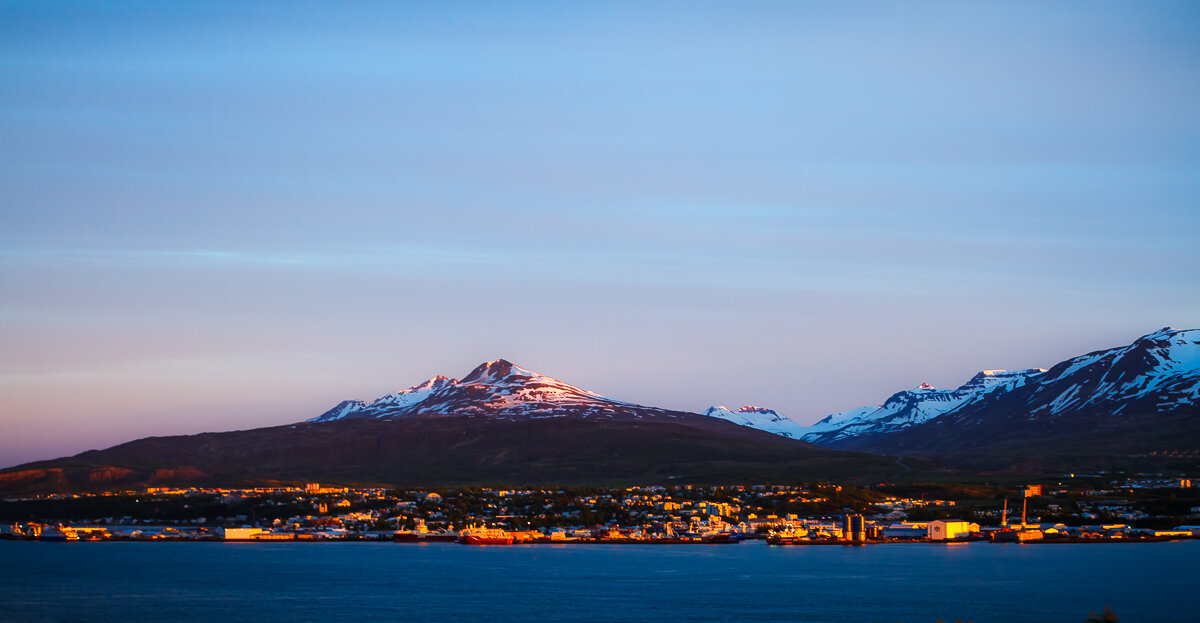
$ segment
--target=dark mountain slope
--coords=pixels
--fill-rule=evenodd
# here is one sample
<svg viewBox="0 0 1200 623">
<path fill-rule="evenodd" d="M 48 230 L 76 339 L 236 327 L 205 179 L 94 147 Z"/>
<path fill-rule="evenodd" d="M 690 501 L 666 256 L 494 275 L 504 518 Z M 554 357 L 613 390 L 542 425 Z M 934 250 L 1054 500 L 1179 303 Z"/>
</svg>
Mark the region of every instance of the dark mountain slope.
<svg viewBox="0 0 1200 623">
<path fill-rule="evenodd" d="M 0 492 L 130 488 L 149 485 L 230 485 L 311 481 L 396 486 L 606 484 L 693 482 L 753 482 L 807 479 L 875 479 L 905 472 L 892 458 L 829 450 L 715 419 L 617 421 L 564 418 L 510 421 L 481 417 L 459 416 L 382 421 L 363 419 L 185 436 L 147 438 L 63 459 L 26 464 L 0 472 Z"/>
<path fill-rule="evenodd" d="M 1165 329 L 1140 338 L 1128 346 L 1097 351 L 1061 362 L 1045 371 L 1022 372 L 1021 382 L 999 385 L 971 400 L 916 425 L 896 430 L 866 428 L 827 443 L 828 447 L 890 454 L 1023 459 L 1040 459 L 1049 464 L 1077 464 L 1165 451 L 1186 452 L 1200 449 L 1200 331 Z"/>
</svg>

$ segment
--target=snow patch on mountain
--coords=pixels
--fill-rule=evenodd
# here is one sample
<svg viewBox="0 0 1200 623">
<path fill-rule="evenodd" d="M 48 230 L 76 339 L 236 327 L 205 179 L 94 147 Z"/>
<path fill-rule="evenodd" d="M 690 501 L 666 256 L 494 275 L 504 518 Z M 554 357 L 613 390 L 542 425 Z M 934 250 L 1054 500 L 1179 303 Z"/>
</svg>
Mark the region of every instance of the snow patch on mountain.
<svg viewBox="0 0 1200 623">
<path fill-rule="evenodd" d="M 782 415 L 771 409 L 755 406 L 743 406 L 734 411 L 725 406 L 711 406 L 705 411 L 704 415 L 726 420 L 740 425 L 758 429 L 791 438 L 799 438 L 807 429 L 789 418 Z"/>
<path fill-rule="evenodd" d="M 347 400 L 340 403 L 332 409 L 315 418 L 308 420 L 310 422 L 322 422 L 361 417 L 386 417 L 420 403 L 437 391 L 459 381 L 439 375 L 413 387 L 388 394 L 368 403 L 361 400 Z"/>
<path fill-rule="evenodd" d="M 357 400 L 345 400 L 319 416 L 308 421 L 312 422 L 325 421 L 331 421 L 343 419 L 352 414 L 362 410 L 366 405 L 365 401 Z"/>
</svg>

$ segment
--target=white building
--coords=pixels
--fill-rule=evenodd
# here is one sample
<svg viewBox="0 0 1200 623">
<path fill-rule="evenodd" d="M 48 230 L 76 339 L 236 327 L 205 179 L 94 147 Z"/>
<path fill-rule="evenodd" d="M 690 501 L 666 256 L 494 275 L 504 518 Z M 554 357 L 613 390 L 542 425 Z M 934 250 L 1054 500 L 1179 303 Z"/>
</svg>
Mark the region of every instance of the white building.
<svg viewBox="0 0 1200 623">
<path fill-rule="evenodd" d="M 979 531 L 979 526 L 970 522 L 954 519 L 932 521 L 928 525 L 927 532 L 928 536 L 931 541 L 936 541 L 968 537 L 973 532 Z"/>
</svg>

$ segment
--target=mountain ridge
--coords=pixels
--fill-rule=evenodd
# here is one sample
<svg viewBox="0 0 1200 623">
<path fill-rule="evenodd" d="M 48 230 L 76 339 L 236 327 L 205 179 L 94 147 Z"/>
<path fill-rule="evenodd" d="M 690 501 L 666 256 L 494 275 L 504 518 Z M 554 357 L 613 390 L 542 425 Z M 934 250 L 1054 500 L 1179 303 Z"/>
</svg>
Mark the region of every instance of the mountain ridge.
<svg viewBox="0 0 1200 623">
<path fill-rule="evenodd" d="M 867 406 L 829 415 L 810 426 L 798 437 L 819 445 L 829 445 L 844 439 L 864 434 L 884 434 L 899 431 L 931 420 L 978 400 L 994 391 L 1000 391 L 1029 382 L 1030 378 L 1047 371 L 1041 367 L 1023 370 L 981 370 L 960 386 L 953 389 L 940 389 L 925 382 L 912 389 L 895 393 L 877 407 Z"/>
<path fill-rule="evenodd" d="M 906 475 L 913 463 L 896 462 L 895 455 L 954 459 L 977 458 L 980 469 L 1045 469 L 1050 463 L 1079 466 L 1151 451 L 1200 449 L 1200 331 L 1164 328 L 1124 346 L 1090 352 L 1043 369 L 980 371 L 958 388 L 947 390 L 924 385 L 893 394 L 883 405 L 833 414 L 812 427 L 802 427 L 769 408 L 712 406 L 703 414 L 644 406 L 609 398 L 525 369 L 502 359 L 482 363 L 460 380 L 439 376 L 372 401 L 346 400 L 307 422 L 242 431 L 144 438 L 102 450 L 0 470 L 0 491 L 74 490 L 170 484 L 230 485 L 249 482 L 322 480 L 336 482 L 409 484 L 638 482 L 759 480 L 842 477 L 855 478 Z"/>
<path fill-rule="evenodd" d="M 904 455 L 942 455 L 1009 452 L 1018 455 L 1052 452 L 1054 445 L 1089 452 L 1088 443 L 1133 452 L 1200 448 L 1200 330 L 1184 330 L 1167 327 L 1140 337 L 1128 345 L 1097 350 L 1059 362 L 1047 369 L 1037 368 L 1012 372 L 989 383 L 972 385 L 980 375 L 955 390 L 910 390 L 896 393 L 882 406 L 832 414 L 812 426 L 801 438 L 825 447 Z M 1161 428 L 1169 420 L 1176 432 L 1173 437 Z M 1176 448 L 1151 447 L 1165 443 Z"/>
<path fill-rule="evenodd" d="M 324 482 L 378 486 L 482 486 L 707 483 L 731 483 L 835 478 L 866 481 L 906 474 L 891 457 L 833 450 L 708 417 L 623 419 L 544 418 L 512 420 L 473 415 L 383 420 L 363 418 L 317 423 L 301 423 L 240 431 L 144 438 L 66 458 L 38 461 L 0 470 L 0 493 L 126 489 L 149 486 L 254 486 L 283 483 Z"/>
<path fill-rule="evenodd" d="M 480 364 L 460 380 L 439 376 L 414 387 L 389 394 L 368 403 L 361 400 L 346 400 L 320 415 L 306 421 L 312 423 L 340 420 L 350 418 L 395 419 L 418 417 L 441 417 L 457 415 L 480 415 L 494 418 L 519 420 L 552 417 L 635 419 L 650 417 L 694 417 L 698 414 L 636 404 L 611 398 L 520 367 L 504 359 L 498 359 Z"/>
</svg>

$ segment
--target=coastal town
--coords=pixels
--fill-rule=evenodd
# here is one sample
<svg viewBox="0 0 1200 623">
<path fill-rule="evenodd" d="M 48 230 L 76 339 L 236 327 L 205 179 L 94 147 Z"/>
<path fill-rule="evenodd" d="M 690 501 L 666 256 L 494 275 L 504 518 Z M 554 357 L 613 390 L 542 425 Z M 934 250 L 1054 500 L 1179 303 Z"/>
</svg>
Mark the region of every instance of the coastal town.
<svg viewBox="0 0 1200 623">
<path fill-rule="evenodd" d="M 1200 536 L 1200 492 L 1189 479 L 1151 475 L 1068 475 L 1061 482 L 1026 485 L 927 485 L 854 487 L 830 483 L 781 485 L 594 487 L 507 489 L 478 487 L 435 489 L 352 488 L 317 484 L 248 488 L 149 488 L 137 491 L 41 495 L 0 500 L 0 538 L 70 541 L 143 540 L 306 541 L 367 540 L 406 542 L 448 541 L 469 544 L 575 543 L 715 544 L 760 539 L 775 545 L 860 544 L 899 542 L 945 543 L 975 541 L 1031 543 L 1099 542 L 1191 539 Z"/>
</svg>

